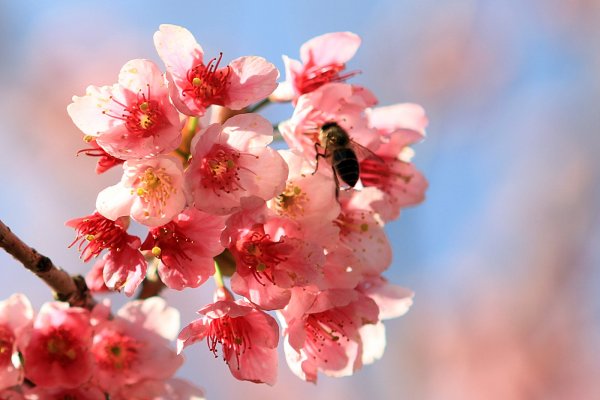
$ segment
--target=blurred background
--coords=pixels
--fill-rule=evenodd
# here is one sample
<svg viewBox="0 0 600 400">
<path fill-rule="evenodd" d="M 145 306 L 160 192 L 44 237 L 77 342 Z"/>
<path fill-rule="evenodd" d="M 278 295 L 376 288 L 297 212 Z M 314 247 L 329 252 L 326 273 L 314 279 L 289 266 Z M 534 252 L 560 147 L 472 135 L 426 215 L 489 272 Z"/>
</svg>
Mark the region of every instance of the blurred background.
<svg viewBox="0 0 600 400">
<path fill-rule="evenodd" d="M 417 102 L 426 108 L 430 121 L 427 140 L 416 146 L 415 162 L 431 182 L 425 203 L 406 212 L 387 228 L 394 247 L 394 262 L 386 275 L 392 282 L 412 288 L 416 293 L 414 306 L 405 317 L 387 322 L 388 345 L 383 359 L 349 378 L 335 379 L 321 376 L 316 386 L 301 381 L 290 372 L 281 356 L 279 382 L 273 387 L 235 381 L 222 361 L 215 360 L 201 343 L 186 351 L 187 362 L 178 375 L 204 387 L 210 399 L 474 399 L 600 399 L 600 96 L 600 0 L 376 0 L 283 2 L 279 1 L 171 1 L 167 7 L 139 1 L 28 1 L 0 1 L 0 216 L 23 239 L 72 273 L 85 273 L 90 266 L 82 264 L 75 249 L 66 249 L 74 234 L 63 222 L 92 212 L 98 191 L 119 181 L 118 169 L 101 176 L 94 175 L 94 159 L 74 155 L 85 143 L 65 112 L 72 95 L 83 95 L 87 85 L 113 84 L 121 66 L 132 58 L 150 58 L 160 63 L 151 38 L 160 23 L 174 23 L 190 28 L 209 56 L 223 51 L 225 61 L 244 55 L 261 55 L 283 70 L 282 53 L 297 58 L 300 44 L 316 35 L 348 29 L 362 36 L 362 47 L 347 68 L 363 72 L 351 81 L 370 87 L 384 105 L 400 102 Z M 8 256 L 0 252 L 0 300 L 15 292 L 25 292 L 37 308 L 51 297 L 47 288 Z M 203 288 L 165 294 L 168 300 L 182 311 L 182 324 L 195 318 L 194 312 L 211 299 L 211 283 Z M 291 105 L 271 106 L 265 114 L 275 122 L 290 117 Z M 113 296 L 115 304 L 123 304 L 123 296 Z"/>
</svg>

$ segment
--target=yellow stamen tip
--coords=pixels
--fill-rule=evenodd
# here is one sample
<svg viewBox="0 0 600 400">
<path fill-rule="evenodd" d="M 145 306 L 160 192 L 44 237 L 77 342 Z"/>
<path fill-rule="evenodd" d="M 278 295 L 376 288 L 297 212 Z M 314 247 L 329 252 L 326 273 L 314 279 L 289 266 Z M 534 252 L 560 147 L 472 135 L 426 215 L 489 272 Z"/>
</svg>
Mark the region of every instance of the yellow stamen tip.
<svg viewBox="0 0 600 400">
<path fill-rule="evenodd" d="M 196 77 L 194 79 L 193 77 L 192 84 L 195 86 L 200 86 L 202 84 L 202 80 L 200 78 Z"/>
<path fill-rule="evenodd" d="M 154 246 L 151 251 L 154 256 L 158 258 L 160 257 L 161 253 L 161 248 L 157 246 Z"/>
<path fill-rule="evenodd" d="M 83 138 L 84 141 L 88 143 L 92 141 L 93 139 L 94 141 L 94 137 L 90 135 L 85 135 Z"/>
<path fill-rule="evenodd" d="M 148 102 L 144 102 L 140 104 L 139 107 L 141 111 L 146 112 L 149 108 L 149 104 Z"/>
<path fill-rule="evenodd" d="M 91 234 L 87 234 L 89 235 L 85 235 L 87 236 L 85 237 L 87 241 L 93 241 L 95 238 L 95 236 Z"/>
</svg>

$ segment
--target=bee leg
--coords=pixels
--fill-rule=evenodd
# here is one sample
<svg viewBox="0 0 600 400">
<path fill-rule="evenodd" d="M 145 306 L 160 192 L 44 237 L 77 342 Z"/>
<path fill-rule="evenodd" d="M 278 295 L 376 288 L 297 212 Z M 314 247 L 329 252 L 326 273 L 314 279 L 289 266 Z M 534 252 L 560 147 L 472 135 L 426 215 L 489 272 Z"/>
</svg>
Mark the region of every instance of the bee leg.
<svg viewBox="0 0 600 400">
<path fill-rule="evenodd" d="M 326 157 L 326 153 L 324 154 L 319 152 L 319 148 L 323 147 L 318 142 L 314 144 L 314 146 L 316 154 L 316 165 L 315 169 L 312 174 L 313 175 L 318 171 L 319 159 L 320 157 L 324 158 Z"/>
</svg>

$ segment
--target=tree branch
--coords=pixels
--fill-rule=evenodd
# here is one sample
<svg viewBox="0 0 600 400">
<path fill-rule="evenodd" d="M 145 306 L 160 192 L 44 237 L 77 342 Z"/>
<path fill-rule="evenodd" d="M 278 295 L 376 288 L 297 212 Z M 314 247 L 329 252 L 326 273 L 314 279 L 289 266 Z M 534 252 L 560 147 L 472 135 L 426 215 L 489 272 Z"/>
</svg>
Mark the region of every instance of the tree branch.
<svg viewBox="0 0 600 400">
<path fill-rule="evenodd" d="M 72 306 L 84 307 L 90 309 L 95 305 L 95 301 L 91 296 L 83 277 L 70 275 L 59 267 L 53 264 L 49 258 L 39 253 L 34 249 L 30 247 L 19 238 L 0 220 L 0 246 L 7 252 L 20 262 L 28 269 L 40 278 L 51 288 L 54 293 L 54 297 L 58 300 L 67 302 Z"/>
</svg>

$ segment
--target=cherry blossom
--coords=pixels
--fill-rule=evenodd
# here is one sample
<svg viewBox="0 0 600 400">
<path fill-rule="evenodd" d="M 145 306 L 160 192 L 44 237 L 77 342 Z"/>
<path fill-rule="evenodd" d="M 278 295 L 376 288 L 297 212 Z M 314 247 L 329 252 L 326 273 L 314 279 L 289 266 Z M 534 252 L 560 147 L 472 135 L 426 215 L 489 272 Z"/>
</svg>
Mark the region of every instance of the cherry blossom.
<svg viewBox="0 0 600 400">
<path fill-rule="evenodd" d="M 91 351 L 94 356 L 96 366 L 94 380 L 106 392 L 111 394 L 116 393 L 127 385 L 131 385 L 146 380 L 164 380 L 172 376 L 179 367 L 183 361 L 169 345 L 169 341 L 175 339 L 179 326 L 179 313 L 176 309 L 167 306 L 163 299 L 154 297 L 146 300 L 129 302 L 120 309 L 112 319 L 100 318 L 95 322 L 93 341 Z"/>
<path fill-rule="evenodd" d="M 255 196 L 265 200 L 270 199 L 283 190 L 288 173 L 288 166 L 277 151 L 267 146 L 273 140 L 273 129 L 269 122 L 257 114 L 242 114 L 231 117 L 225 124 L 212 124 L 196 136 L 192 145 L 192 160 L 185 174 L 186 187 L 191 195 L 195 207 L 206 212 L 223 215 L 228 214 L 239 208 L 241 198 Z"/>
<path fill-rule="evenodd" d="M 249 207 L 231 216 L 227 221 L 227 226 L 222 235 L 223 244 L 229 249 L 236 262 L 236 270 L 231 280 L 231 287 L 235 292 L 244 296 L 254 303 L 267 310 L 279 309 L 284 307 L 290 299 L 291 293 L 289 289 L 296 286 L 323 285 L 321 268 L 325 261 L 324 249 L 316 243 L 305 240 L 293 221 L 271 215 L 261 201 L 253 208 Z"/>
<path fill-rule="evenodd" d="M 95 139 L 98 145 L 110 155 L 119 159 L 151 157 L 169 152 L 177 148 L 181 140 L 181 124 L 179 115 L 169 100 L 167 86 L 162 74 L 156 65 L 148 60 L 136 59 L 130 61 L 123 66 L 119 74 L 118 84 L 99 87 L 89 86 L 86 91 L 86 95 L 81 97 L 73 96 L 73 102 L 66 109 L 77 127 L 85 134 Z"/>
<path fill-rule="evenodd" d="M 161 279 L 168 287 L 178 290 L 188 287 L 197 287 L 206 281 L 215 272 L 213 257 L 222 252 L 223 248 L 220 242 L 220 237 L 224 222 L 224 217 L 208 214 L 192 208 L 187 208 L 170 222 L 165 225 L 151 229 L 142 249 L 151 251 L 161 262 L 158 267 L 158 272 Z"/>
<path fill-rule="evenodd" d="M 87 382 L 91 377 L 93 370 L 93 360 L 92 355 L 89 351 L 92 343 L 92 331 L 89 312 L 85 309 L 74 307 L 69 308 L 67 303 L 51 302 L 43 305 L 35 320 L 31 338 L 23 353 L 26 363 L 26 377 L 36 385 L 42 387 L 50 387 L 75 388 Z"/>
<path fill-rule="evenodd" d="M 124 171 L 121 181 L 116 185 L 107 188 L 100 192 L 97 198 L 96 207 L 99 213 L 111 220 L 115 220 L 123 216 L 130 216 L 136 221 L 150 227 L 163 225 L 168 222 L 183 210 L 187 201 L 183 188 L 183 168 L 180 161 L 176 158 L 171 156 L 161 156 L 150 159 L 142 160 L 128 160 L 123 167 Z"/>
<path fill-rule="evenodd" d="M 362 340 L 358 329 L 367 324 L 375 324 L 378 319 L 378 308 L 374 301 L 355 290 L 334 289 L 320 292 L 295 289 L 291 300 L 287 307 L 278 314 L 284 328 L 286 361 L 291 370 L 302 379 L 316 383 L 318 371 L 337 377 L 350 375 L 362 366 Z"/>
<path fill-rule="evenodd" d="M 309 93 L 330 82 L 341 82 L 353 76 L 358 72 L 344 72 L 346 63 L 354 56 L 360 45 L 361 41 L 359 36 L 350 32 L 334 32 L 321 35 L 311 39 L 303 44 L 300 49 L 300 61 L 283 56 L 286 74 L 286 80 L 280 84 L 271 97 L 277 101 L 296 101 L 300 95 Z"/>
<path fill-rule="evenodd" d="M 197 312 L 205 316 L 192 322 L 183 329 L 179 335 L 178 342 L 178 351 L 198 341 L 206 339 L 209 348 L 216 356 L 220 344 L 223 358 L 228 365 L 233 376 L 238 379 L 273 385 L 277 377 L 277 349 L 279 332 L 277 322 L 270 316 L 245 300 L 235 300 L 221 298 L 215 302 L 204 307 Z"/>
<path fill-rule="evenodd" d="M 166 66 L 171 98 L 180 112 L 192 116 L 200 116 L 204 114 L 207 107 L 214 104 L 238 110 L 243 108 L 266 97 L 273 92 L 277 85 L 276 81 L 279 75 L 277 69 L 263 58 L 254 56 L 237 58 L 224 67 L 220 67 L 222 59 L 222 54 L 205 63 L 203 50 L 194 37 L 188 30 L 179 26 L 162 24 L 154 36 L 154 41 L 156 49 Z"/>
<path fill-rule="evenodd" d="M 404 207 L 417 204 L 423 201 L 428 184 L 425 178 L 410 161 L 414 153 L 408 146 L 420 141 L 424 138 L 427 121 L 424 110 L 420 106 L 413 104 L 397 104 L 391 106 L 381 107 L 365 110 L 370 126 L 379 132 L 381 143 L 375 152 L 377 159 L 367 158 L 360 163 L 361 179 L 364 186 L 379 188 L 383 193 L 383 197 L 372 206 L 385 220 L 392 220 L 398 217 L 400 209 Z"/>
</svg>

